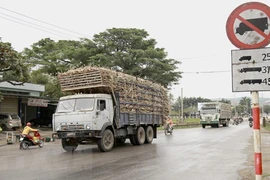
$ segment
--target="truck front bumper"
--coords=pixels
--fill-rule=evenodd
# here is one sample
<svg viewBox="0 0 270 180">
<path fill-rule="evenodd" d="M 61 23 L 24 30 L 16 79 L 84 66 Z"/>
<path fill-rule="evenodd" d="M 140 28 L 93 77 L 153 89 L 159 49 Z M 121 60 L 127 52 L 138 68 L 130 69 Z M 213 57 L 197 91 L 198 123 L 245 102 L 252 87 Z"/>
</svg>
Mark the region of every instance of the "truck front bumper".
<svg viewBox="0 0 270 180">
<path fill-rule="evenodd" d="M 218 121 L 200 121 L 200 124 L 205 125 L 209 125 L 218 124 L 220 122 Z"/>
<path fill-rule="evenodd" d="M 93 137 L 98 138 L 99 136 L 99 132 L 97 131 L 86 130 L 82 131 L 58 131 L 55 133 L 54 134 L 58 136 L 56 137 L 62 139 L 65 138 L 95 138 Z"/>
</svg>

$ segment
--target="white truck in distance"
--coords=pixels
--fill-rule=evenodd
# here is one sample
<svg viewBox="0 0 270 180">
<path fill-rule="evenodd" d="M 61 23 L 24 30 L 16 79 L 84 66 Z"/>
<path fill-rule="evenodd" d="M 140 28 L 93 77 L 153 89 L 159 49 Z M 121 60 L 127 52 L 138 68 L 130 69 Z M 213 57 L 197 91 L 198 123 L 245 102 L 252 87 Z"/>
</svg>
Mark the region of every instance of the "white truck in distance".
<svg viewBox="0 0 270 180">
<path fill-rule="evenodd" d="M 100 151 L 104 152 L 109 151 L 114 147 L 115 143 L 125 143 L 125 139 L 130 139 L 131 145 L 142 145 L 146 143 L 152 143 L 153 138 L 157 138 L 157 127 L 162 126 L 165 118 L 168 114 L 168 98 L 166 89 L 159 85 L 125 74 L 98 67 L 84 67 L 86 68 L 72 70 L 58 75 L 59 80 L 62 92 L 67 92 L 71 95 L 64 96 L 60 98 L 55 114 L 53 116 L 53 130 L 58 137 L 62 140 L 62 145 L 63 149 L 69 152 L 74 152 L 79 145 L 92 143 L 96 143 Z"/>
<path fill-rule="evenodd" d="M 203 103 L 198 103 L 198 109 L 200 116 L 200 123 L 202 126 L 202 128 L 205 128 L 207 126 L 215 127 L 219 128 L 222 124 L 224 127 L 229 126 L 229 122 L 231 118 L 232 115 L 231 110 L 231 105 L 226 103 L 218 102 L 201 102 Z"/>
</svg>

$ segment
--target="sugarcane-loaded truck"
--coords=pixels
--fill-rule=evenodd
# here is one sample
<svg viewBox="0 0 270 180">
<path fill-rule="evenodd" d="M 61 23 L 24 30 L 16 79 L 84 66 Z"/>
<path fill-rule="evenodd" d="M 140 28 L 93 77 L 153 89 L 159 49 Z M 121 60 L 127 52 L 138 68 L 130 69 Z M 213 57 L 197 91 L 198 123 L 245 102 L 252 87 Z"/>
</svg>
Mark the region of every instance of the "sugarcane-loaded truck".
<svg viewBox="0 0 270 180">
<path fill-rule="evenodd" d="M 87 66 L 83 68 L 71 70 L 59 74 L 58 77 L 62 91 L 66 96 L 61 97 L 58 103 L 56 111 L 53 116 L 53 130 L 56 136 L 61 139 L 63 149 L 69 152 L 74 152 L 79 145 L 92 143 L 96 143 L 100 151 L 105 152 L 109 151 L 113 148 L 115 143 L 125 143 L 126 139 L 129 139 L 132 145 L 142 145 L 146 143 L 152 143 L 153 139 L 157 137 L 157 128 L 163 125 L 165 118 L 169 112 L 167 90 L 162 86 L 143 79 L 138 78 L 122 73 L 103 68 Z"/>
<path fill-rule="evenodd" d="M 227 126 L 228 128 L 230 120 L 232 116 L 231 107 L 231 105 L 226 103 L 218 102 L 201 102 L 203 103 L 198 103 L 198 109 L 200 116 L 200 123 L 202 126 L 202 128 L 205 128 L 207 126 L 215 127 L 219 128 L 221 124 L 222 125 L 225 127 Z"/>
</svg>

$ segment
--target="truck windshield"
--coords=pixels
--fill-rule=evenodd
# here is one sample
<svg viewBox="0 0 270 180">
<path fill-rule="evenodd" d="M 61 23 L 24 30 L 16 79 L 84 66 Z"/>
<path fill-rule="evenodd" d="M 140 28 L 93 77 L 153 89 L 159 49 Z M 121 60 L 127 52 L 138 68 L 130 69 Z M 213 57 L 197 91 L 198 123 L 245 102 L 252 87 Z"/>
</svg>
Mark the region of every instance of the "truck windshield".
<svg viewBox="0 0 270 180">
<path fill-rule="evenodd" d="M 75 99 L 70 99 L 68 100 L 63 100 L 59 101 L 56 112 L 60 113 L 63 112 L 70 112 L 74 111 Z"/>
<path fill-rule="evenodd" d="M 216 108 L 202 107 L 201 113 L 204 114 L 209 114 L 216 113 L 217 112 Z"/>
<path fill-rule="evenodd" d="M 92 98 L 86 98 L 82 99 L 77 99 L 76 102 L 75 111 L 92 111 L 94 108 L 94 99 Z"/>
<path fill-rule="evenodd" d="M 94 106 L 94 99 L 92 98 L 78 98 L 80 99 L 75 99 L 63 100 L 59 101 L 58 106 L 56 112 L 61 113 L 67 112 L 80 111 L 92 111 Z"/>
</svg>

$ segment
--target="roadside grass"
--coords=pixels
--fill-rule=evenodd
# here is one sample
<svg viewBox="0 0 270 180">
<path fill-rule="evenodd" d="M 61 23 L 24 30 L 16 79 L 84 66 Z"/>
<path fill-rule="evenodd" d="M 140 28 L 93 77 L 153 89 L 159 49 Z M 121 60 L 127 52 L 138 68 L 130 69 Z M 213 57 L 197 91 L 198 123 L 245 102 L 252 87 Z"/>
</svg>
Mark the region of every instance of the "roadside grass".
<svg viewBox="0 0 270 180">
<path fill-rule="evenodd" d="M 270 131 L 270 124 L 268 123 L 266 123 L 266 127 L 263 128 L 266 129 L 268 131 Z"/>
<path fill-rule="evenodd" d="M 198 118 L 187 118 L 182 122 L 181 120 L 177 119 L 173 119 L 174 125 L 174 129 L 179 129 L 192 128 L 200 126 L 200 119 Z M 158 130 L 162 130 L 165 128 L 162 126 L 158 128 Z"/>
</svg>

